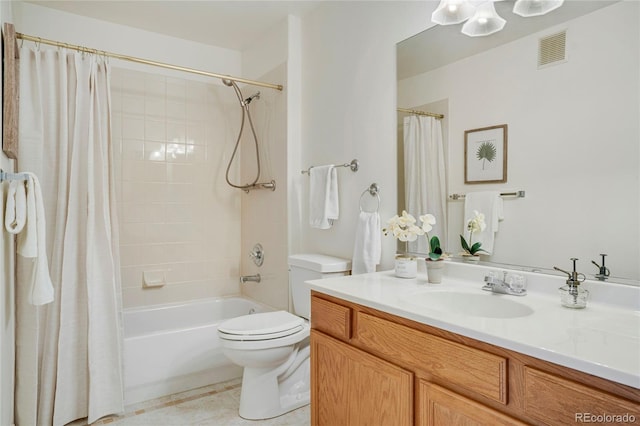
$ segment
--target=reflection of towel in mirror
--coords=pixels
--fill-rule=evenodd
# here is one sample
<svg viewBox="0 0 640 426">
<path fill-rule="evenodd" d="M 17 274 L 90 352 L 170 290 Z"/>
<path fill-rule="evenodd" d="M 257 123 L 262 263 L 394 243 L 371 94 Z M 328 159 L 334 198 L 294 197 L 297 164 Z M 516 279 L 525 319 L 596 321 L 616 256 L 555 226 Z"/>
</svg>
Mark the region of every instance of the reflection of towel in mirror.
<svg viewBox="0 0 640 426">
<path fill-rule="evenodd" d="M 469 235 L 466 228 L 468 221 L 474 218 L 474 210 L 485 215 L 486 229 L 481 232 L 475 232 L 472 237 L 473 243 L 480 241 L 482 244 L 481 248 L 489 254 L 493 252 L 495 233 L 498 231 L 499 221 L 504 219 L 503 212 L 503 200 L 498 191 L 485 191 L 481 192 L 473 192 L 469 193 L 465 196 L 464 217 L 464 226 L 463 235 L 469 244 L 473 244 L 468 239 Z"/>
<path fill-rule="evenodd" d="M 381 253 L 381 235 L 380 218 L 378 212 L 366 212 L 362 211 L 359 216 L 357 225 L 352 262 L 352 274 L 356 274 L 367 273 L 376 271 L 376 265 L 380 263 Z"/>
<path fill-rule="evenodd" d="M 310 223 L 311 227 L 321 229 L 329 229 L 332 225 L 334 220 L 337 220 L 339 215 L 338 190 L 337 171 L 333 165 L 327 165 L 323 166 L 315 166 L 310 169 L 310 189 L 309 193 Z"/>
</svg>

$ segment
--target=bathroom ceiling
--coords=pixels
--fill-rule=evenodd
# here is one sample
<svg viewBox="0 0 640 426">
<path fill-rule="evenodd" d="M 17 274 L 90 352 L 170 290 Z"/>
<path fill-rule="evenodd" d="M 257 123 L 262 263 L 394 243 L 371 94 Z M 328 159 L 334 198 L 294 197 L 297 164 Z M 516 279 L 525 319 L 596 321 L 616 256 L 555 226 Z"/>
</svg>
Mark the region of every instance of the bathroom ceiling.
<svg viewBox="0 0 640 426">
<path fill-rule="evenodd" d="M 321 1 L 304 0 L 300 1 L 234 1 L 144 0 L 114 1 L 110 0 L 22 0 L 26 2 L 75 14 L 206 44 L 238 50 L 243 50 L 259 39 L 261 35 L 283 20 L 289 14 L 301 16 L 317 6 Z"/>
<path fill-rule="evenodd" d="M 512 13 L 514 0 L 495 2 L 496 12 L 508 22 L 503 30 L 490 36 L 484 37 L 468 37 L 460 32 L 462 24 L 443 26 L 435 26 L 401 42 L 397 46 L 397 73 L 400 80 L 424 73 L 456 61 L 490 49 L 542 30 L 578 17 L 615 3 L 620 0 L 579 0 L 565 1 L 563 6 L 544 16 L 524 18 Z"/>
</svg>

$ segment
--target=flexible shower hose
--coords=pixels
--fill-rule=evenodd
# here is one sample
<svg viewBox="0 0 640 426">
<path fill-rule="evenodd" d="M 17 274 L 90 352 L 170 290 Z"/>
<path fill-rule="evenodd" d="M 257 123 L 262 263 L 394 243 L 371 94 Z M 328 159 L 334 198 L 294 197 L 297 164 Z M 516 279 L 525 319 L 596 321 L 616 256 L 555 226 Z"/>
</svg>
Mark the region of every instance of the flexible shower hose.
<svg viewBox="0 0 640 426">
<path fill-rule="evenodd" d="M 242 116 L 241 123 L 236 143 L 233 152 L 226 170 L 226 182 L 234 188 L 245 189 L 253 187 L 258 181 L 260 177 L 261 169 L 259 151 L 258 141 L 249 110 L 249 102 L 243 100 L 242 94 L 235 81 L 223 81 L 226 85 L 230 85 L 234 88 L 242 109 Z M 237 185 L 231 182 L 229 178 L 230 169 L 239 147 L 245 122 L 245 111 L 248 119 L 253 136 L 255 144 L 257 171 L 256 177 L 251 183 L 244 185 Z"/>
</svg>

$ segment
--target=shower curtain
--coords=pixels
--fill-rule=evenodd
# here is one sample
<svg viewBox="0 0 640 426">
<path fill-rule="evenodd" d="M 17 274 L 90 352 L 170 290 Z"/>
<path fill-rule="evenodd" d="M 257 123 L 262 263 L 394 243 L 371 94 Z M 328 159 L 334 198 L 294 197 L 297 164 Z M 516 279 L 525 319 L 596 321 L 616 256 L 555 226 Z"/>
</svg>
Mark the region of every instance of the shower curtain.
<svg viewBox="0 0 640 426">
<path fill-rule="evenodd" d="M 433 117 L 411 115 L 404 118 L 403 134 L 404 138 L 405 196 L 406 210 L 417 218 L 420 215 L 429 213 L 434 215 L 437 223 L 429 233 L 429 238 L 437 234 L 443 246 L 447 243 L 446 204 L 446 183 L 444 151 L 441 122 Z M 427 238 L 422 237 L 417 240 L 408 244 L 408 250 L 412 252 L 429 253 Z"/>
<path fill-rule="evenodd" d="M 63 50 L 44 50 L 23 46 L 20 52 L 20 79 L 19 170 L 35 172 L 41 182 L 47 223 L 47 250 L 55 296 L 53 303 L 39 307 L 29 306 L 27 299 L 28 259 L 18 258 L 16 306 L 16 424 L 21 426 L 40 425 L 61 425 L 86 416 L 92 422 L 105 415 L 123 411 L 121 296 L 114 181 L 111 149 L 109 67 L 101 57 Z"/>
</svg>

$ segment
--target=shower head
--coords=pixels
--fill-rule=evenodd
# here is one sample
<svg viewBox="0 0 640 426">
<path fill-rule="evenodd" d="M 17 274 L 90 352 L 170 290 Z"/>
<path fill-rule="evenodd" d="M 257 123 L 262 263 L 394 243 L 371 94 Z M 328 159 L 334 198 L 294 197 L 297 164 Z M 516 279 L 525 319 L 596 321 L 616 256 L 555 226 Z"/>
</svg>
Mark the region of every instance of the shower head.
<svg viewBox="0 0 640 426">
<path fill-rule="evenodd" d="M 253 99 L 259 99 L 260 97 L 260 92 L 257 92 L 244 100 L 244 105 L 248 105 Z"/>
<path fill-rule="evenodd" d="M 233 81 L 228 79 L 222 79 L 223 84 L 225 84 L 227 86 L 231 87 L 233 85 Z"/>
</svg>

